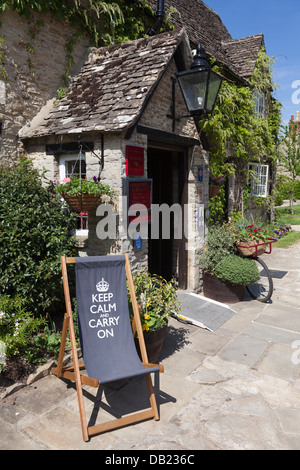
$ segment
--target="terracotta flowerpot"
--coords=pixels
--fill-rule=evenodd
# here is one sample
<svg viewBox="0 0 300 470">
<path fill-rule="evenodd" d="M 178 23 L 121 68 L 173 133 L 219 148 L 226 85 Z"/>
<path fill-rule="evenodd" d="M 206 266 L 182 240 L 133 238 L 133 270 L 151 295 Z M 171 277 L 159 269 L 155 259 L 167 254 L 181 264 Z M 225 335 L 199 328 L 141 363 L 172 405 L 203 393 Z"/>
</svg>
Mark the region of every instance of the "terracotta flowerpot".
<svg viewBox="0 0 300 470">
<path fill-rule="evenodd" d="M 234 285 L 230 283 L 225 283 L 215 276 L 211 275 L 206 272 L 203 272 L 203 284 L 204 296 L 213 300 L 223 303 L 237 303 L 243 301 L 245 291 L 245 287 L 240 285 Z"/>
<path fill-rule="evenodd" d="M 99 202 L 101 198 L 101 196 L 95 196 L 91 194 L 71 195 L 64 193 L 63 192 L 62 196 L 73 211 L 78 212 L 87 212 L 93 209 Z"/>
<path fill-rule="evenodd" d="M 212 198 L 216 196 L 219 192 L 221 188 L 221 186 L 214 185 L 210 185 L 209 188 L 209 198 Z"/>
<path fill-rule="evenodd" d="M 148 358 L 149 363 L 157 363 L 160 355 L 165 338 L 167 329 L 167 325 L 162 328 L 154 331 L 144 331 L 144 337 Z M 139 339 L 135 338 L 135 342 L 138 353 L 140 357 L 140 350 L 138 340 Z"/>
</svg>

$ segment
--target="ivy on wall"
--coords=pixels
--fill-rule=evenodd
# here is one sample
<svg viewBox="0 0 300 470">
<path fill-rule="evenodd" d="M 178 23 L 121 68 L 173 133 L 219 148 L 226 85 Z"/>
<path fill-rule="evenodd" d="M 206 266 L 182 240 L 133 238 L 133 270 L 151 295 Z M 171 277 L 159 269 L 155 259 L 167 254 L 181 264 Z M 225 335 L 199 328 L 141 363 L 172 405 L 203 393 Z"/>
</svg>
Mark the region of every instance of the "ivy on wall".
<svg viewBox="0 0 300 470">
<path fill-rule="evenodd" d="M 24 16 L 28 21 L 36 13 L 44 14 L 51 12 L 56 16 L 58 20 L 62 21 L 67 24 L 68 22 L 88 34 L 96 45 L 99 37 L 99 28 L 98 21 L 102 15 L 107 15 L 110 21 L 119 22 L 123 22 L 124 18 L 119 5 L 115 2 L 106 2 L 95 0 L 90 0 L 86 1 L 80 0 L 33 0 L 4 0 L 0 7 L 0 11 L 4 12 L 9 9 L 15 10 L 20 16 Z"/>
<path fill-rule="evenodd" d="M 43 24 L 42 15 L 51 12 L 56 18 L 67 26 L 72 26 L 76 32 L 65 43 L 66 54 L 66 69 L 61 78 L 63 86 L 58 91 L 58 98 L 64 95 L 69 79 L 71 67 L 74 63 L 73 54 L 74 47 L 79 37 L 86 35 L 89 39 L 91 46 L 97 47 L 110 45 L 136 39 L 146 34 L 154 12 L 145 0 L 137 2 L 133 0 L 101 1 L 95 0 L 3 0 L 0 6 L 0 14 L 10 9 L 16 11 L 19 15 L 24 17 L 31 22 L 28 31 L 30 40 L 26 44 L 28 55 L 28 66 L 31 74 L 34 75 L 34 40 L 38 38 L 38 34 Z M 4 41 L 0 35 L 0 74 L 7 79 L 5 75 Z"/>
</svg>

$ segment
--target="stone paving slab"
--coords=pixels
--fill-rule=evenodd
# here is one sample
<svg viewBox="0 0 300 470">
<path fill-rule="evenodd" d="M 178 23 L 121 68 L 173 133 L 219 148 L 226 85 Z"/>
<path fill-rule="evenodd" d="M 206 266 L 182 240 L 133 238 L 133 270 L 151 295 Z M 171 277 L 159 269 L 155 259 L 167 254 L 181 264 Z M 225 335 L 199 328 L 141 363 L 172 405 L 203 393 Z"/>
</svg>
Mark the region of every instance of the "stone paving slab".
<svg viewBox="0 0 300 470">
<path fill-rule="evenodd" d="M 293 332 L 300 332 L 300 310 L 295 308 L 288 307 L 282 306 L 280 308 L 271 306 L 268 310 L 262 312 L 259 316 L 255 321 L 262 324 L 267 325 L 286 330 Z"/>
<path fill-rule="evenodd" d="M 272 343 L 267 350 L 264 356 L 261 360 L 259 364 L 256 365 L 258 369 L 272 375 L 276 375 L 280 377 L 284 378 L 288 380 L 295 380 L 299 378 L 299 365 L 293 363 L 292 358 L 293 350 L 291 349 L 291 345 L 274 344 Z"/>
<path fill-rule="evenodd" d="M 275 343 L 283 344 L 287 345 L 291 347 L 294 341 L 300 341 L 300 333 L 295 332 L 286 330 L 272 326 L 267 325 L 263 324 L 254 321 L 249 324 L 249 326 L 245 328 L 244 333 L 247 335 L 269 341 Z"/>
</svg>

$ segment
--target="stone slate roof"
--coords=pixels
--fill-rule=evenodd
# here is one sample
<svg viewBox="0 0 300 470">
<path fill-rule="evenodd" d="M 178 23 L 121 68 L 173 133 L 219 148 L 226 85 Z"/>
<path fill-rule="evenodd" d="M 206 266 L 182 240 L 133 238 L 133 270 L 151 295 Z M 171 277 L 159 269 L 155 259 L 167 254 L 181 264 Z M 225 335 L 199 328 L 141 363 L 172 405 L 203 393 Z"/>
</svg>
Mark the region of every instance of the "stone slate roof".
<svg viewBox="0 0 300 470">
<path fill-rule="evenodd" d="M 237 69 L 240 76 L 247 78 L 251 76 L 256 63 L 258 53 L 261 47 L 264 46 L 264 36 L 261 34 L 257 35 L 234 40 L 228 41 L 223 41 L 222 43 L 226 56 L 230 61 L 230 62 L 235 64 L 235 68 Z"/>
<path fill-rule="evenodd" d="M 188 48 L 188 40 L 185 30 L 178 30 L 158 35 L 104 48 L 97 49 L 89 56 L 89 60 L 72 80 L 67 95 L 41 111 L 40 116 L 36 118 L 29 124 L 23 127 L 19 133 L 20 139 L 46 135 L 76 133 L 92 131 L 102 131 L 109 132 L 120 131 L 133 125 L 139 116 L 171 60 L 179 44 L 184 40 Z"/>
<path fill-rule="evenodd" d="M 217 13 L 200 0 L 165 0 L 165 10 L 175 7 L 179 13 L 172 14 L 171 23 L 177 28 L 185 27 L 191 43 L 194 48 L 200 42 L 203 47 L 208 54 L 222 64 L 231 72 L 238 77 L 243 78 L 247 78 L 252 74 L 255 63 L 255 59 L 263 42 L 263 35 L 252 36 L 248 38 L 238 39 L 233 39 Z M 155 11 L 157 7 L 157 0 L 148 0 L 148 2 Z"/>
</svg>

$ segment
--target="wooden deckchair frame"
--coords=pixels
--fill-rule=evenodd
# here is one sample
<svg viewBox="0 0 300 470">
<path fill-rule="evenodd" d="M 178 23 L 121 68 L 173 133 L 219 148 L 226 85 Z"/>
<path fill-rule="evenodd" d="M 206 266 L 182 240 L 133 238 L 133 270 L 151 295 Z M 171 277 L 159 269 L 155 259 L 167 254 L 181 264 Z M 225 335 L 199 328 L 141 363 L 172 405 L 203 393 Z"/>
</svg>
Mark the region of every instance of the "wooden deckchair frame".
<svg viewBox="0 0 300 470">
<path fill-rule="evenodd" d="M 88 385 L 97 388 L 100 384 L 100 380 L 86 376 L 81 375 L 79 372 L 85 368 L 84 364 L 79 364 L 73 321 L 72 310 L 67 269 L 67 264 L 76 264 L 75 258 L 70 258 L 62 256 L 61 261 L 63 284 L 66 307 L 66 312 L 63 323 L 60 349 L 58 358 L 57 367 L 52 369 L 52 373 L 58 377 L 65 378 L 75 382 L 77 392 L 82 433 L 84 441 L 88 441 L 91 436 L 138 422 L 152 418 L 155 420 L 159 420 L 157 405 L 150 373 L 145 375 L 148 390 L 150 405 L 151 409 L 106 422 L 101 424 L 90 426 L 87 425 L 83 396 L 83 392 L 82 385 Z M 140 320 L 139 307 L 137 303 L 130 265 L 128 255 L 125 253 L 125 270 L 133 308 L 134 318 L 132 324 L 133 336 L 137 330 L 142 362 L 145 368 L 158 367 L 160 372 L 164 372 L 163 365 L 149 364 Z M 68 330 L 69 332 L 73 361 L 73 365 L 69 367 L 63 367 L 63 361 Z"/>
</svg>

